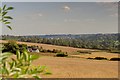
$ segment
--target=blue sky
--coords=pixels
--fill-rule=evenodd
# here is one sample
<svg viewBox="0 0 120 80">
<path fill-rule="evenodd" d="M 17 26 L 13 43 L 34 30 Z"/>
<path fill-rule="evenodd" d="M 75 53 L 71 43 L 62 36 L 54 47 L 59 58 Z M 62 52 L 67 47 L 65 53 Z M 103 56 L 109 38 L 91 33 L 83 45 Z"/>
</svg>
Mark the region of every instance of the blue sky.
<svg viewBox="0 0 120 80">
<path fill-rule="evenodd" d="M 118 12 L 117 3 L 109 2 L 3 2 L 3 6 L 5 4 L 7 4 L 7 6 L 13 6 L 14 8 L 14 10 L 9 12 L 9 16 L 10 15 L 14 18 L 11 25 L 13 29 L 12 31 L 3 26 L 2 30 L 2 34 L 22 35 L 26 35 L 45 34 L 77 34 L 102 33 L 117 33 L 118 31 Z"/>
</svg>

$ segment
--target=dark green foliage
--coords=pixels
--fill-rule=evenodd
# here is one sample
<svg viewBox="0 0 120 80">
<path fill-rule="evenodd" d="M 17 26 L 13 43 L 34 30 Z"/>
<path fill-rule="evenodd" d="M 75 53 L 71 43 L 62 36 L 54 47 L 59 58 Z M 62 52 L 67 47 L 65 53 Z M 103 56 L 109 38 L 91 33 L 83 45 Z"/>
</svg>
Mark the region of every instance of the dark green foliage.
<svg viewBox="0 0 120 80">
<path fill-rule="evenodd" d="M 46 53 L 48 51 L 46 49 L 42 49 L 40 52 Z"/>
<path fill-rule="evenodd" d="M 17 44 L 16 41 L 12 40 L 9 40 L 11 41 L 7 41 L 9 42 L 4 44 L 2 52 L 10 52 L 15 54 L 16 52 L 16 50 L 20 50 L 21 53 L 23 51 L 21 50 L 26 50 L 27 49 L 27 45 L 23 44 Z"/>
<path fill-rule="evenodd" d="M 54 49 L 53 48 L 52 53 L 59 53 L 63 51 L 55 49 Z"/>
<path fill-rule="evenodd" d="M 31 65 L 31 62 L 34 60 L 38 59 L 40 57 L 37 55 L 30 55 L 24 48 L 20 53 L 19 49 L 16 49 L 16 58 L 13 58 L 9 56 L 13 54 L 12 53 L 6 52 L 2 54 L 0 54 L 0 74 L 2 74 L 4 78 L 29 78 L 30 76 L 35 78 L 40 79 L 40 77 L 38 75 L 41 73 L 46 74 L 50 74 L 50 71 L 47 70 L 46 66 L 35 66 Z M 20 47 L 24 47 L 27 45 L 22 45 L 22 43 Z M 16 42 L 12 41 L 13 44 L 16 44 Z M 9 44 L 11 42 L 10 40 Z M 8 59 L 9 57 L 9 61 Z"/>
<path fill-rule="evenodd" d="M 16 53 L 16 50 L 19 50 L 19 47 L 15 41 L 9 41 L 9 42 L 4 44 L 2 52 L 9 52 Z"/>
<path fill-rule="evenodd" d="M 120 61 L 120 58 L 111 58 L 110 61 Z"/>
<path fill-rule="evenodd" d="M 56 57 L 67 57 L 69 55 L 66 53 L 58 53 L 57 52 Z"/>
<path fill-rule="evenodd" d="M 72 35 L 50 35 L 34 36 L 15 36 L 3 35 L 2 38 L 4 40 L 14 39 L 20 41 L 30 42 L 39 43 L 49 44 L 62 46 L 66 46 L 78 48 L 86 48 L 93 49 L 106 50 L 110 52 L 113 52 L 120 53 L 119 48 L 120 43 L 118 37 L 119 39 L 120 34 L 118 33 L 114 34 L 88 34 Z"/>
<path fill-rule="evenodd" d="M 93 59 L 98 60 L 107 60 L 107 58 L 101 57 L 96 57 Z"/>
<path fill-rule="evenodd" d="M 87 58 L 88 59 L 95 59 L 93 58 L 89 58 L 91 57 Z"/>
<path fill-rule="evenodd" d="M 107 58 L 101 57 L 97 57 L 93 58 L 89 57 L 86 59 L 97 60 L 109 60 Z"/>
<path fill-rule="evenodd" d="M 61 50 L 53 49 L 54 50 L 47 49 L 43 49 L 43 47 L 40 47 L 39 50 L 40 52 L 47 53 L 58 53 L 63 52 Z"/>
<path fill-rule="evenodd" d="M 55 49 L 51 50 L 47 49 L 44 49 L 40 50 L 40 52 L 47 53 L 59 53 L 63 51 Z"/>
<path fill-rule="evenodd" d="M 120 50 L 109 50 L 109 52 L 113 53 L 117 53 L 120 54 Z"/>
</svg>

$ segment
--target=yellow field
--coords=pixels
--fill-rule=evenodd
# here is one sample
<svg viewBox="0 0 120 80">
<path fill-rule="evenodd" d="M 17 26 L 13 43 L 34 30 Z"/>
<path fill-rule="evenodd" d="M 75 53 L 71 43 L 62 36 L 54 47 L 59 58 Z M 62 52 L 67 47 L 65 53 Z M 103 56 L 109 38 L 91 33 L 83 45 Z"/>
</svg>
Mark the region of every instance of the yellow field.
<svg viewBox="0 0 120 80">
<path fill-rule="evenodd" d="M 42 57 L 32 63 L 35 65 L 46 65 L 52 73 L 52 75 L 41 75 L 41 77 L 46 78 L 46 77 L 49 78 L 117 78 L 118 76 L 118 62 L 114 61 L 116 62 L 110 61 L 106 61 L 90 60 L 84 59 L 74 58 L 70 58 L 54 57 Z"/>
<path fill-rule="evenodd" d="M 70 53 L 70 56 L 74 56 L 81 57 L 81 58 L 59 57 L 48 56 L 42 55 L 42 57 L 32 63 L 35 65 L 46 65 L 52 73 L 52 75 L 41 75 L 41 77 L 48 78 L 117 78 L 118 76 L 118 61 L 114 61 L 100 60 L 91 60 L 85 59 L 83 58 L 94 57 L 105 57 L 109 59 L 113 57 L 118 57 L 118 54 L 112 53 L 102 52 L 104 51 L 93 50 L 91 51 L 97 51 L 99 52 L 94 52 L 91 54 L 85 54 L 75 55 L 71 54 L 74 53 L 78 50 L 90 50 L 92 49 L 83 49 L 68 47 L 59 46 L 43 44 L 33 43 L 19 42 L 17 43 L 31 45 L 41 46 L 45 49 L 58 49 L 64 51 L 62 52 L 66 52 Z M 48 54 L 46 53 L 36 53 L 39 54 Z M 1 43 L 6 41 L 0 41 Z"/>
</svg>

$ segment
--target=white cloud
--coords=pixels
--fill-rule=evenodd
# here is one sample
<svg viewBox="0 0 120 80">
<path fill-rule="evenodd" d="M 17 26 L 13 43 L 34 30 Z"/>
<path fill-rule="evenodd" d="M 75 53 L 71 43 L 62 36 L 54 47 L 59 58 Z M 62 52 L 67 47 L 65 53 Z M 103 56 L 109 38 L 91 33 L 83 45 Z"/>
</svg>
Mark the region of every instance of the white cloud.
<svg viewBox="0 0 120 80">
<path fill-rule="evenodd" d="M 68 6 L 66 5 L 62 8 L 66 11 L 69 11 L 71 8 Z"/>
<path fill-rule="evenodd" d="M 37 15 L 41 17 L 44 15 L 40 13 Z"/>
<path fill-rule="evenodd" d="M 75 19 L 64 19 L 64 22 L 79 22 L 81 20 Z"/>
</svg>

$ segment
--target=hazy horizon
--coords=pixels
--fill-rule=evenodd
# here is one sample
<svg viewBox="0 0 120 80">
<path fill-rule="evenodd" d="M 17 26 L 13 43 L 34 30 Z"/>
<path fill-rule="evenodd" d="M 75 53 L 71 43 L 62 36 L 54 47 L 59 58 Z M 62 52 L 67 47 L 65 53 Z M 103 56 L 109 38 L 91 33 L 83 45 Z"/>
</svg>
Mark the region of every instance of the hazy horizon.
<svg viewBox="0 0 120 80">
<path fill-rule="evenodd" d="M 7 6 L 13 6 L 14 8 L 14 10 L 9 12 L 9 16 L 10 14 L 13 18 L 12 23 L 11 25 L 13 29 L 12 31 L 8 29 L 3 25 L 2 32 L 3 36 L 4 34 L 15 35 L 37 35 L 56 34 L 95 34 L 104 33 L 102 34 L 109 33 L 118 33 L 118 6 L 117 2 L 3 2 L 3 6 L 5 4 L 7 4 Z"/>
</svg>

